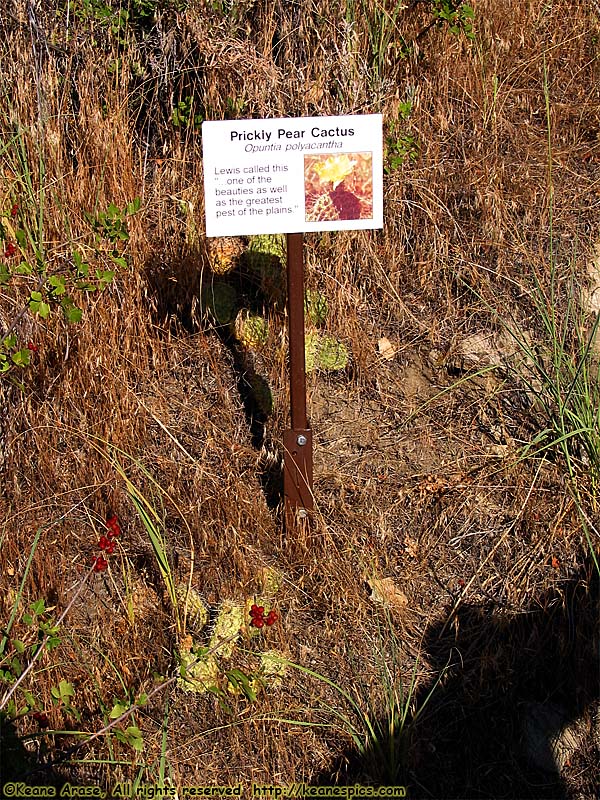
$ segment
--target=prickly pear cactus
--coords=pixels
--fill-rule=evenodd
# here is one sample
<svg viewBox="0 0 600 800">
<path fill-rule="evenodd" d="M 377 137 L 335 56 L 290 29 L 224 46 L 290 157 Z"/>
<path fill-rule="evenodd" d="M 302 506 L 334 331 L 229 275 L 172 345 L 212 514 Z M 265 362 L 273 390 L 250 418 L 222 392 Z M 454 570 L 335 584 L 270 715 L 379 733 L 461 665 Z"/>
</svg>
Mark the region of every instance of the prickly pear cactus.
<svg viewBox="0 0 600 800">
<path fill-rule="evenodd" d="M 324 370 L 333 371 L 345 369 L 348 363 L 348 351 L 344 344 L 332 336 L 322 336 L 318 353 L 318 367 Z"/>
<path fill-rule="evenodd" d="M 267 598 L 273 598 L 281 588 L 284 580 L 284 576 L 280 571 L 273 567 L 262 567 L 259 573 L 259 580 L 262 591 Z"/>
<path fill-rule="evenodd" d="M 276 650 L 269 650 L 261 653 L 261 673 L 264 679 L 272 686 L 278 687 L 282 685 L 287 671 L 285 660 L 280 652 Z"/>
<path fill-rule="evenodd" d="M 251 237 L 248 249 L 249 260 L 255 259 L 259 261 L 264 257 L 278 258 L 282 264 L 286 259 L 286 242 L 284 234 L 266 234 Z"/>
<path fill-rule="evenodd" d="M 281 686 L 286 672 L 286 659 L 282 653 L 273 649 L 254 653 L 254 658 L 259 660 L 258 668 L 252 673 L 231 667 L 231 660 L 243 635 L 246 641 L 261 642 L 266 628 L 271 624 L 267 617 L 266 626 L 252 625 L 252 610 L 261 605 L 268 613 L 268 618 L 274 613 L 276 623 L 278 616 L 273 608 L 274 595 L 278 593 L 284 578 L 283 574 L 271 567 L 264 567 L 257 577 L 264 596 L 248 597 L 240 601 L 234 600 L 223 601 L 216 610 L 216 620 L 208 643 L 200 644 L 189 635 L 182 637 L 178 649 L 180 669 L 177 684 L 185 693 L 203 694 L 209 692 L 222 697 L 224 691 L 233 695 L 242 693 L 253 700 L 265 686 L 274 687 Z M 207 609 L 199 593 L 182 584 L 177 591 L 180 600 L 187 603 L 188 610 L 198 608 L 198 630 L 207 624 Z"/>
<path fill-rule="evenodd" d="M 342 183 L 335 190 L 323 193 L 317 196 L 306 216 L 307 221 L 322 221 L 349 220 L 360 219 L 362 209 L 361 202 L 355 194 L 347 190 Z"/>
<path fill-rule="evenodd" d="M 261 291 L 265 298 L 274 305 L 281 306 L 285 301 L 286 284 L 284 266 L 286 259 L 286 243 L 285 236 L 281 234 L 259 235 L 252 237 L 245 255 L 247 264 L 259 283 Z"/>
<path fill-rule="evenodd" d="M 338 211 L 331 197 L 329 192 L 324 192 L 315 199 L 311 209 L 307 212 L 306 217 L 307 221 L 330 221 L 339 220 Z"/>
<path fill-rule="evenodd" d="M 210 266 L 212 272 L 217 275 L 224 275 L 231 271 L 236 267 L 243 250 L 242 246 L 239 240 L 235 238 L 228 237 L 226 238 L 216 238 L 207 241 L 207 253 Z"/>
<path fill-rule="evenodd" d="M 208 691 L 212 688 L 218 686 L 220 673 L 219 666 L 215 658 L 212 654 L 199 655 L 195 652 L 190 638 L 187 642 L 182 645 L 179 652 L 180 664 L 180 676 L 177 681 L 178 686 L 186 693 L 192 693 L 201 694 Z"/>
<path fill-rule="evenodd" d="M 326 297 L 316 290 L 307 289 L 305 293 L 305 301 L 304 305 L 307 318 L 315 327 L 321 327 L 325 324 L 328 314 L 328 305 Z"/>
<path fill-rule="evenodd" d="M 194 588 L 183 585 L 177 586 L 177 596 L 182 605 L 185 610 L 187 622 L 187 626 L 194 631 L 201 631 L 208 621 L 208 613 L 206 605 L 202 597 Z"/>
<path fill-rule="evenodd" d="M 307 373 L 315 370 L 334 371 L 345 369 L 348 363 L 349 357 L 348 351 L 344 344 L 334 337 L 329 335 L 322 335 L 315 331 L 307 331 L 305 338 L 305 366 Z"/>
<path fill-rule="evenodd" d="M 214 652 L 217 657 L 222 658 L 228 658 L 231 656 L 239 634 L 245 623 L 245 606 L 232 601 L 224 601 L 221 606 L 210 641 L 209 646 L 210 650 Z"/>
<path fill-rule="evenodd" d="M 201 295 L 202 308 L 205 314 L 217 325 L 228 325 L 235 319 L 236 313 L 239 303 L 239 296 L 237 290 L 232 286 L 226 283 L 218 281 L 208 282 L 203 288 Z"/>
<path fill-rule="evenodd" d="M 305 336 L 305 369 L 307 373 L 314 371 L 317 365 L 320 337 L 319 332 L 307 330 Z"/>
<path fill-rule="evenodd" d="M 253 314 L 247 309 L 241 309 L 235 320 L 234 329 L 234 333 L 235 337 L 245 349 L 254 349 L 259 348 L 265 345 L 268 339 L 269 330 L 268 321 L 263 317 L 259 315 Z"/>
<path fill-rule="evenodd" d="M 306 221 L 327 221 L 360 219 L 363 211 L 369 211 L 363 208 L 361 201 L 355 192 L 366 189 L 369 175 L 369 160 L 364 158 L 364 154 L 335 154 L 324 158 L 317 156 L 308 159 L 308 170 L 305 177 L 311 187 L 306 196 Z"/>
<path fill-rule="evenodd" d="M 339 220 L 351 220 L 360 219 L 361 215 L 361 202 L 355 194 L 345 188 L 343 182 L 330 193 L 330 197 L 337 211 Z"/>
</svg>

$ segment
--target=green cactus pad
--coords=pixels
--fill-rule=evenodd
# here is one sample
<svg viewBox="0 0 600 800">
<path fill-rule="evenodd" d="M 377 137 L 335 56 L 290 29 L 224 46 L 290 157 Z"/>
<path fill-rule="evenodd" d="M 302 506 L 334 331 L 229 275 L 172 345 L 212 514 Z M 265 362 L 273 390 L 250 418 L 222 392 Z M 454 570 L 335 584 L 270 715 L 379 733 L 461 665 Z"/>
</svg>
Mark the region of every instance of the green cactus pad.
<svg viewBox="0 0 600 800">
<path fill-rule="evenodd" d="M 279 259 L 283 262 L 286 258 L 286 240 L 284 234 L 267 234 L 265 235 L 259 235 L 251 237 L 248 249 L 248 255 L 250 259 L 255 258 L 260 258 L 260 256 L 273 256 Z"/>
<path fill-rule="evenodd" d="M 217 281 L 206 284 L 202 289 L 201 298 L 203 312 L 209 316 L 217 325 L 229 325 L 235 318 L 237 309 L 239 302 L 239 296 L 237 290 L 229 284 Z"/>
<path fill-rule="evenodd" d="M 268 321 L 263 317 L 252 313 L 246 309 L 242 309 L 238 314 L 235 320 L 234 329 L 234 334 L 237 340 L 247 349 L 252 349 L 261 347 L 265 345 L 268 339 L 269 329 Z"/>
<path fill-rule="evenodd" d="M 322 327 L 326 321 L 328 313 L 328 305 L 326 297 L 316 290 L 307 289 L 305 293 L 305 299 L 304 303 L 305 313 L 309 321 L 316 327 Z"/>
<path fill-rule="evenodd" d="M 286 260 L 285 236 L 276 234 L 274 235 L 261 235 L 252 237 L 246 255 L 246 261 L 251 271 L 255 276 L 265 298 L 271 303 L 277 306 L 282 306 L 285 300 L 286 284 L 284 265 Z"/>
<path fill-rule="evenodd" d="M 268 684 L 272 686 L 281 686 L 286 672 L 285 656 L 277 650 L 267 650 L 261 654 L 260 660 L 261 662 L 261 674 Z"/>
<path fill-rule="evenodd" d="M 334 371 L 343 369 L 347 366 L 349 357 L 348 351 L 344 344 L 334 337 L 328 335 L 321 337 L 318 354 L 318 368 L 330 371 Z"/>
<path fill-rule="evenodd" d="M 271 598 L 279 591 L 283 583 L 284 577 L 280 571 L 273 567 L 264 566 L 260 571 L 258 577 L 262 590 L 267 598 Z"/>
<path fill-rule="evenodd" d="M 308 373 L 314 371 L 317 366 L 320 337 L 318 332 L 308 330 L 305 335 L 305 368 Z"/>
<path fill-rule="evenodd" d="M 343 369 L 347 366 L 349 358 L 348 350 L 344 344 L 334 337 L 329 335 L 322 335 L 315 331 L 308 330 L 305 336 L 305 366 L 307 373 L 316 370 L 334 371 Z"/>
</svg>

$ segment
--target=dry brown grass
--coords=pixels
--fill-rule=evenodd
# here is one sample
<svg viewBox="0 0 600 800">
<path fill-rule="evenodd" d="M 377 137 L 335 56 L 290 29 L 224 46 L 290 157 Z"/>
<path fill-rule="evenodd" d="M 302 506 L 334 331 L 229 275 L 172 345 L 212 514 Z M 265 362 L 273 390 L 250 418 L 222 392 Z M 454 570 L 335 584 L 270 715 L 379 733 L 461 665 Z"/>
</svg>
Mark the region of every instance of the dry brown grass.
<svg viewBox="0 0 600 800">
<path fill-rule="evenodd" d="M 489 336 L 503 355 L 498 319 L 510 312 L 536 337 L 530 294 L 533 274 L 546 278 L 549 252 L 549 165 L 544 73 L 549 87 L 552 150 L 553 230 L 559 279 L 574 260 L 583 286 L 587 260 L 598 237 L 599 115 L 598 4 L 474 1 L 476 41 L 433 26 L 429 3 L 412 3 L 390 22 L 395 3 L 159 2 L 155 18 L 115 33 L 80 3 L 8 1 L 1 29 L 2 146 L 20 132 L 34 182 L 28 194 L 14 144 L 1 153 L 0 211 L 19 201 L 23 223 L 34 231 L 44 197 L 43 246 L 49 273 L 64 269 L 76 247 L 97 265 L 110 263 L 105 245 L 97 248 L 86 214 L 141 198 L 125 249 L 130 265 L 106 291 L 87 298 L 79 326 L 22 315 L 16 330 L 40 346 L 19 387 L 2 379 L 0 428 L 0 629 L 8 623 L 36 530 L 43 529 L 19 607 L 40 598 L 61 611 L 94 557 L 108 508 L 117 511 L 125 534 L 108 572 L 92 578 L 66 620 L 58 649 L 42 657 L 29 682 L 54 730 L 99 731 L 116 697 L 150 691 L 156 674 L 173 676 L 181 636 L 148 536 L 129 499 L 116 460 L 160 515 L 174 580 L 197 588 L 210 606 L 259 593 L 258 571 L 268 565 L 284 575 L 276 606 L 281 618 L 263 644 L 348 690 L 373 720 L 389 714 L 381 656 L 407 689 L 415 670 L 417 689 L 406 700 L 413 714 L 441 674 L 445 676 L 404 745 L 401 780 L 413 796 L 591 797 L 598 775 L 592 716 L 597 697 L 597 597 L 588 544 L 561 459 L 517 461 L 521 446 L 545 424 L 513 378 L 500 368 L 462 381 L 495 358 L 491 352 L 473 355 L 471 334 Z M 328 331 L 349 345 L 352 364 L 340 375 L 311 374 L 307 393 L 315 443 L 315 525 L 301 534 L 283 531 L 279 510 L 268 506 L 279 481 L 281 437 L 289 415 L 284 315 L 272 308 L 269 345 L 250 358 L 201 319 L 200 288 L 211 276 L 204 237 L 200 132 L 194 124 L 173 126 L 172 109 L 190 98 L 194 113 L 210 118 L 382 112 L 387 136 L 410 133 L 419 144 L 419 156 L 385 175 L 385 230 L 306 235 L 307 282 L 329 299 Z M 238 696 L 229 715 L 212 696 L 187 694 L 172 684 L 135 716 L 146 741 L 142 754 L 105 735 L 69 754 L 77 737 L 63 733 L 25 740 L 28 781 L 113 785 L 120 780 L 157 781 L 162 757 L 173 784 L 389 782 L 378 757 L 358 756 L 347 730 L 331 729 L 326 703 L 358 717 L 329 684 L 292 669 L 283 682 L 250 704 Z M 519 722 L 525 701 L 556 703 L 587 726 L 587 736 L 559 777 L 529 764 Z M 251 423 L 244 374 L 250 370 L 266 379 L 273 391 L 274 413 Z M 0 328 L 6 331 L 29 293 L 30 283 L 0 287 Z M 74 684 L 80 721 L 52 705 L 50 690 L 62 679 Z M 390 611 L 373 602 L 368 580 L 391 577 L 398 591 Z M 257 657 L 239 648 L 229 666 L 254 669 Z M 592 521 L 597 508 L 582 472 L 578 486 Z M 14 724 L 20 737 L 36 733 L 38 725 L 29 713 Z M 369 37 L 388 31 L 390 47 L 373 53 Z M 388 361 L 377 352 L 379 338 L 388 337 L 397 354 Z M 231 279 L 256 296 L 242 267 Z M 400 103 L 414 101 L 408 120 L 400 120 Z M 415 46 L 403 53 L 400 35 Z"/>
</svg>

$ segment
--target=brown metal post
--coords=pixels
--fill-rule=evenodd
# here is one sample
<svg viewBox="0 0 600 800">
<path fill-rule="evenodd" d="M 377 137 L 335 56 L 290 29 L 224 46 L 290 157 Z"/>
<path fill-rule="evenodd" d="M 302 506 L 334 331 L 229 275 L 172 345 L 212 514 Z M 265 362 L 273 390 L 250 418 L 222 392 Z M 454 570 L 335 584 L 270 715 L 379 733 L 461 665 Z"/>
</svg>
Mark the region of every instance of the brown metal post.
<svg viewBox="0 0 600 800">
<path fill-rule="evenodd" d="M 288 292 L 289 348 L 290 391 L 291 429 L 284 432 L 284 493 L 286 521 L 290 524 L 299 519 L 305 519 L 314 507 L 313 496 L 313 471 L 312 432 L 308 426 L 306 403 L 305 335 L 304 326 L 304 286 L 303 233 L 287 234 L 287 270 Z"/>
</svg>

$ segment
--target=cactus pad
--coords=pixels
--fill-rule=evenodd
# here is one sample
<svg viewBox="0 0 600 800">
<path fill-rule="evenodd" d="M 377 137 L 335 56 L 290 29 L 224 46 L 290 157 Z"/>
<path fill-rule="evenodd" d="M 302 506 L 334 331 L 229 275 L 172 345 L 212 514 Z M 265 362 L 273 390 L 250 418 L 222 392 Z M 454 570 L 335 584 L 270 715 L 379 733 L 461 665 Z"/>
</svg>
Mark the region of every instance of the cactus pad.
<svg viewBox="0 0 600 800">
<path fill-rule="evenodd" d="M 307 289 L 305 295 L 305 303 L 304 301 L 305 312 L 310 322 L 317 327 L 322 327 L 326 321 L 328 313 L 328 305 L 326 297 L 316 290 Z"/>
<path fill-rule="evenodd" d="M 345 369 L 348 363 L 349 357 L 348 351 L 345 345 L 333 336 L 327 335 L 321 335 L 315 331 L 307 331 L 305 339 L 305 367 L 307 372 L 317 370 L 333 371 Z"/>
<path fill-rule="evenodd" d="M 334 371 L 343 369 L 347 366 L 349 357 L 347 349 L 343 343 L 331 336 L 322 336 L 318 353 L 318 367 L 323 370 Z"/>
<path fill-rule="evenodd" d="M 178 686 L 186 693 L 202 694 L 217 686 L 219 681 L 219 667 L 215 657 L 211 654 L 197 656 L 192 647 L 190 639 L 188 645 L 182 645 L 179 655 L 181 676 L 177 681 Z"/>
<path fill-rule="evenodd" d="M 252 237 L 246 255 L 247 264 L 259 283 L 261 291 L 266 299 L 275 305 L 282 305 L 285 299 L 286 285 L 284 266 L 286 259 L 286 249 L 285 238 L 281 233 L 272 235 L 261 235 Z"/>
<path fill-rule="evenodd" d="M 191 629 L 195 631 L 199 631 L 205 626 L 208 621 L 208 613 L 206 605 L 200 594 L 194 588 L 183 585 L 177 586 L 177 596 L 179 600 L 184 606 L 188 624 Z"/>
<path fill-rule="evenodd" d="M 213 273 L 217 275 L 224 275 L 231 271 L 237 266 L 237 262 L 242 252 L 242 246 L 238 239 L 228 237 L 212 239 L 207 242 L 207 251 L 210 267 Z"/>
<path fill-rule="evenodd" d="M 279 591 L 283 582 L 283 576 L 280 571 L 272 567 L 263 567 L 259 573 L 259 580 L 262 590 L 266 597 L 271 598 Z"/>
<path fill-rule="evenodd" d="M 245 626 L 245 607 L 231 601 L 224 601 L 221 605 L 212 636 L 209 645 L 211 650 L 215 652 L 215 655 L 221 658 L 230 658 L 240 631 Z"/>
<path fill-rule="evenodd" d="M 252 313 L 246 309 L 241 309 L 235 320 L 234 329 L 234 335 L 241 345 L 247 349 L 259 348 L 265 345 L 268 338 L 269 328 L 267 320 L 263 317 Z"/>
<path fill-rule="evenodd" d="M 239 297 L 238 293 L 234 287 L 226 283 L 218 281 L 207 283 L 202 289 L 201 298 L 203 311 L 218 325 L 228 325 L 235 319 L 237 307 L 239 302 Z"/>
<path fill-rule="evenodd" d="M 282 685 L 284 677 L 286 673 L 286 666 L 284 657 L 278 650 L 267 650 L 261 654 L 261 674 L 268 684 L 272 686 L 278 686 Z"/>
<path fill-rule="evenodd" d="M 286 259 L 286 249 L 285 236 L 282 234 L 268 234 L 264 235 L 252 236 L 247 251 L 250 262 L 254 259 L 259 260 L 268 256 L 277 258 L 283 263 Z"/>
</svg>

